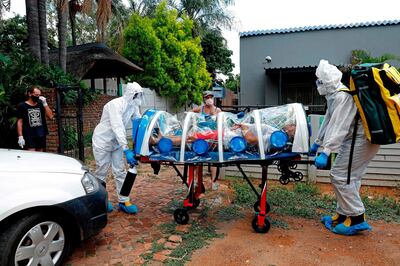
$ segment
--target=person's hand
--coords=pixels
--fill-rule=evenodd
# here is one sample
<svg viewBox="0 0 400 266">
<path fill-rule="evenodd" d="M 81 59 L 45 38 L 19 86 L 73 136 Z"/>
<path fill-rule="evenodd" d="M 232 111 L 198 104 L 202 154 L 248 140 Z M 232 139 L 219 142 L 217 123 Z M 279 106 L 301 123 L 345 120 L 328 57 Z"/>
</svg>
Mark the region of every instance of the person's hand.
<svg viewBox="0 0 400 266">
<path fill-rule="evenodd" d="M 46 98 L 43 96 L 39 96 L 39 100 L 41 101 L 43 106 L 47 106 L 48 105 L 47 102 Z"/>
<path fill-rule="evenodd" d="M 327 155 L 323 152 L 319 154 L 315 160 L 315 166 L 318 168 L 325 168 L 327 166 L 328 160 L 328 155 Z"/>
<path fill-rule="evenodd" d="M 315 143 L 313 143 L 312 146 L 311 146 L 308 154 L 310 155 L 308 156 L 316 156 L 316 154 L 320 145 L 319 145 Z"/>
<path fill-rule="evenodd" d="M 125 149 L 124 152 L 126 159 L 129 165 L 133 166 L 134 165 L 138 164 L 134 157 L 134 153 L 129 149 Z"/>
<path fill-rule="evenodd" d="M 18 139 L 18 144 L 22 149 L 25 145 L 25 141 L 23 137 L 24 136 L 19 136 Z"/>
</svg>

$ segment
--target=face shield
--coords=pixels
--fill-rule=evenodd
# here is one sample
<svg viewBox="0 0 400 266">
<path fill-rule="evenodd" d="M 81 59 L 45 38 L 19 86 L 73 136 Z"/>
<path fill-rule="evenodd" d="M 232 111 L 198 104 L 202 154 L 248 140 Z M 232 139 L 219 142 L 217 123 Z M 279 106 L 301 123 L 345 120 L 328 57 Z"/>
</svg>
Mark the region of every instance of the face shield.
<svg viewBox="0 0 400 266">
<path fill-rule="evenodd" d="M 328 91 L 322 80 L 318 79 L 316 80 L 316 84 L 318 92 L 321 96 L 325 96 L 327 93 L 328 95 Z"/>
<path fill-rule="evenodd" d="M 143 92 L 138 92 L 133 95 L 132 100 L 133 104 L 137 106 L 140 106 L 144 104 L 144 96 Z"/>
</svg>

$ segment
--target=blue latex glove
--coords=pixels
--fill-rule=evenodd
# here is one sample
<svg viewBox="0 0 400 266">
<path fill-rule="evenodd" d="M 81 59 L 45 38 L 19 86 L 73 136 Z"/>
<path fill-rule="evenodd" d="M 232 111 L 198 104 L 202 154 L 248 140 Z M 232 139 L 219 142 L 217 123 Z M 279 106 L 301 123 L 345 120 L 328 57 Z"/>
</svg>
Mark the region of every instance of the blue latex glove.
<svg viewBox="0 0 400 266">
<path fill-rule="evenodd" d="M 319 154 L 315 160 L 315 166 L 318 168 L 325 168 L 327 166 L 328 160 L 328 155 L 327 155 L 323 152 Z"/>
<path fill-rule="evenodd" d="M 124 149 L 125 156 L 127 161 L 129 165 L 133 166 L 133 165 L 137 164 L 137 162 L 134 157 L 134 153 L 131 151 L 133 150 L 127 149 L 125 151 Z"/>
<path fill-rule="evenodd" d="M 319 147 L 321 146 L 315 143 L 314 142 L 310 148 L 309 152 L 309 156 L 315 156 L 317 152 Z"/>
</svg>

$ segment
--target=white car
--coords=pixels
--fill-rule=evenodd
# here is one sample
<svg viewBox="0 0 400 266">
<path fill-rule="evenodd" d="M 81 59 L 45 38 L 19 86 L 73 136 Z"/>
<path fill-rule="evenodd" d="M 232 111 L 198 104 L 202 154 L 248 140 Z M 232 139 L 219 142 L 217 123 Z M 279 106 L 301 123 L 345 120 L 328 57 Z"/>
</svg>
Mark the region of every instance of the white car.
<svg viewBox="0 0 400 266">
<path fill-rule="evenodd" d="M 107 193 L 104 186 L 78 160 L 68 157 L 50 153 L 0 149 L 0 265 L 60 265 L 69 254 L 74 243 L 87 238 L 99 232 L 107 223 Z"/>
</svg>

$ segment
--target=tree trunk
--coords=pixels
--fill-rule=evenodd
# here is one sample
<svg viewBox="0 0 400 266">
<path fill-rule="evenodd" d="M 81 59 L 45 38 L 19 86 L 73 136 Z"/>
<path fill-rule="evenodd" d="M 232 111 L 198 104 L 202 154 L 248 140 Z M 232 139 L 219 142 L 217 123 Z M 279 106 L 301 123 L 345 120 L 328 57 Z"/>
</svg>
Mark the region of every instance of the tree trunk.
<svg viewBox="0 0 400 266">
<path fill-rule="evenodd" d="M 38 4 L 39 23 L 40 35 L 40 39 L 41 57 L 41 61 L 42 63 L 47 65 L 49 64 L 48 43 L 47 22 L 47 18 L 46 20 L 47 15 L 46 8 L 46 0 L 37 0 Z"/>
<path fill-rule="evenodd" d="M 66 39 L 67 31 L 68 9 L 68 4 L 64 1 L 68 1 L 66 0 L 58 0 L 57 13 L 58 11 L 58 27 L 59 49 L 59 64 L 62 70 L 66 73 L 67 49 Z"/>
<path fill-rule="evenodd" d="M 40 43 L 39 24 L 38 4 L 37 0 L 25 0 L 26 4 L 26 15 L 28 31 L 28 38 L 29 46 L 31 53 L 37 60 L 41 61 L 41 47 Z"/>
<path fill-rule="evenodd" d="M 69 19 L 71 28 L 72 44 L 74 47 L 76 44 L 75 19 L 76 13 L 75 9 L 75 5 L 77 5 L 76 0 L 73 0 L 69 1 Z"/>
</svg>

